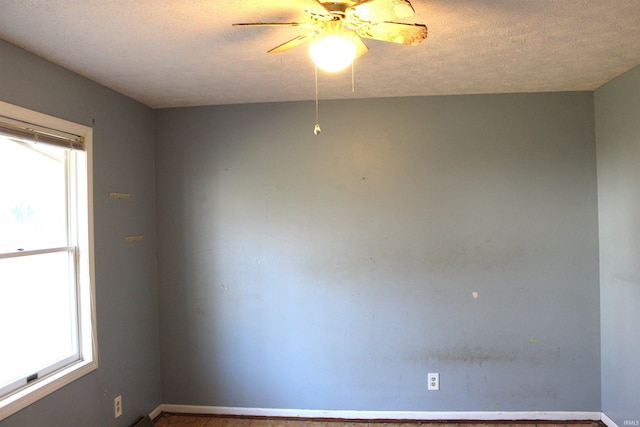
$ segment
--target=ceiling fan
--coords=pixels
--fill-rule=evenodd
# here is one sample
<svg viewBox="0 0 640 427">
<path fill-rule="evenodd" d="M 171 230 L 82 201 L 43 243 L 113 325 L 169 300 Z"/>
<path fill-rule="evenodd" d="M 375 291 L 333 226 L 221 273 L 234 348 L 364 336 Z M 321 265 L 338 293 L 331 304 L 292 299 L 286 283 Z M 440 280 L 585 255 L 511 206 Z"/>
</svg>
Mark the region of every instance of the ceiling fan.
<svg viewBox="0 0 640 427">
<path fill-rule="evenodd" d="M 339 71 L 351 64 L 354 59 L 367 53 L 369 49 L 361 38 L 365 38 L 408 45 L 417 45 L 427 38 L 427 27 L 423 24 L 395 22 L 398 20 L 413 16 L 415 12 L 409 0 L 348 0 L 326 1 L 314 0 L 310 2 L 311 8 L 305 10 L 309 19 L 305 22 L 237 23 L 233 26 L 311 27 L 310 32 L 298 36 L 268 51 L 268 53 L 277 53 L 285 51 L 307 42 L 313 42 L 309 49 L 312 58 L 318 67 L 327 71 Z"/>
</svg>

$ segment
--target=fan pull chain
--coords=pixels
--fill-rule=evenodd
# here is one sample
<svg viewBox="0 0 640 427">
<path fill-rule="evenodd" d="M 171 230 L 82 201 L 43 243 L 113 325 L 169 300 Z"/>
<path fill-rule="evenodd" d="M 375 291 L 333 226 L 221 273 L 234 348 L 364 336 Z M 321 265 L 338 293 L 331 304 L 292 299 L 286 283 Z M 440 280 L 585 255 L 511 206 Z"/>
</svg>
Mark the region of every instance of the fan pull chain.
<svg viewBox="0 0 640 427">
<path fill-rule="evenodd" d="M 314 135 L 319 135 L 321 131 L 319 123 L 318 94 L 318 69 L 316 64 L 315 69 L 315 105 L 316 123 L 313 131 Z"/>
<path fill-rule="evenodd" d="M 355 60 L 353 60 L 351 64 L 352 66 L 351 81 L 352 79 L 352 93 L 355 92 Z"/>
</svg>

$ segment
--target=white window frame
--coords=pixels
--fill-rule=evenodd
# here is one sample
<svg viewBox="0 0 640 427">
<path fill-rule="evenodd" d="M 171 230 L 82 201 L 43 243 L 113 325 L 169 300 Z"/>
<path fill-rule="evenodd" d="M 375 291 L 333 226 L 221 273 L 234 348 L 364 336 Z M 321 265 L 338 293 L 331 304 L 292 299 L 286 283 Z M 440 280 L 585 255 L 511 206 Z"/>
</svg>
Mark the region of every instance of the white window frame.
<svg viewBox="0 0 640 427">
<path fill-rule="evenodd" d="M 75 254 L 77 262 L 77 295 L 79 354 L 78 360 L 66 361 L 60 366 L 56 366 L 39 376 L 37 380 L 29 382 L 16 391 L 0 398 L 0 421 L 42 398 L 50 394 L 98 368 L 98 356 L 95 299 L 95 285 L 93 239 L 92 128 L 20 107 L 0 101 L 0 116 L 79 136 L 84 139 L 84 153 L 78 154 L 77 175 L 78 179 L 74 182 L 76 191 L 73 217 L 77 221 L 74 225 L 78 231 L 76 247 L 57 248 L 56 250 L 70 251 Z"/>
</svg>

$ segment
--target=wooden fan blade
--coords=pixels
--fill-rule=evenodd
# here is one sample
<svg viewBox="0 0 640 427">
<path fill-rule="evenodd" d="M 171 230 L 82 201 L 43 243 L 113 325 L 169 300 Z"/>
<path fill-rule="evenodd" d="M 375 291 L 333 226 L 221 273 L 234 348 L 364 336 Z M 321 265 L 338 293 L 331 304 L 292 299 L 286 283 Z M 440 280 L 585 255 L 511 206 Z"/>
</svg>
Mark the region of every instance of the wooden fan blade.
<svg viewBox="0 0 640 427">
<path fill-rule="evenodd" d="M 369 49 L 366 45 L 362 39 L 358 34 L 354 32 L 350 32 L 351 34 L 350 35 L 356 47 L 356 53 L 355 58 L 358 58 L 368 53 Z"/>
<path fill-rule="evenodd" d="M 310 4 L 311 8 L 305 9 L 308 14 L 326 17 L 330 17 L 332 16 L 328 9 L 319 1 L 317 0 L 313 0 Z"/>
<path fill-rule="evenodd" d="M 316 25 L 315 23 L 309 23 L 289 22 L 284 23 L 235 23 L 231 26 L 254 26 L 261 27 L 265 26 L 272 27 L 308 27 Z"/>
<path fill-rule="evenodd" d="M 372 39 L 408 45 L 417 45 L 427 38 L 427 27 L 422 24 L 408 24 L 393 22 L 382 22 L 378 23 L 373 23 L 363 26 L 358 29 L 358 34 L 363 37 Z"/>
<path fill-rule="evenodd" d="M 301 35 L 282 44 L 268 51 L 268 53 L 277 53 L 285 51 L 293 48 L 312 39 L 320 33 L 320 30 L 314 32 L 302 35 Z"/>
<path fill-rule="evenodd" d="M 406 0 L 365 0 L 352 7 L 348 8 L 347 14 L 355 14 L 356 18 L 362 21 L 374 22 L 393 21 L 413 16 L 415 12 L 410 2 Z"/>
</svg>

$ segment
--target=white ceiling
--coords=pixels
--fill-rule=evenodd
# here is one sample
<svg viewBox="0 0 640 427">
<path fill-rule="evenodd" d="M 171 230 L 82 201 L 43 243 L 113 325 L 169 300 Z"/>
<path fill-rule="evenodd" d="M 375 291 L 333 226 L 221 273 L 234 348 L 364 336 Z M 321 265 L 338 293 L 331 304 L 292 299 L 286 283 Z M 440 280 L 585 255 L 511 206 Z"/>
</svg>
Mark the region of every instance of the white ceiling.
<svg viewBox="0 0 640 427">
<path fill-rule="evenodd" d="M 152 107 L 166 107 L 314 99 L 314 69 L 304 45 L 280 54 L 266 54 L 267 50 L 305 32 L 300 28 L 242 28 L 230 26 L 236 22 L 303 20 L 312 0 L 38 0 L 0 0 L 0 37 Z M 319 75 L 320 99 L 456 94 L 592 90 L 640 63 L 640 0 L 411 0 L 417 15 L 403 22 L 425 23 L 430 31 L 427 40 L 416 47 L 365 40 L 371 50 L 355 64 L 356 92 L 351 93 L 351 72 Z"/>
</svg>

